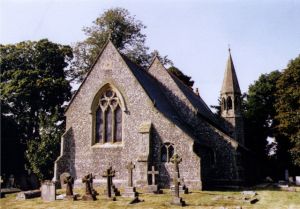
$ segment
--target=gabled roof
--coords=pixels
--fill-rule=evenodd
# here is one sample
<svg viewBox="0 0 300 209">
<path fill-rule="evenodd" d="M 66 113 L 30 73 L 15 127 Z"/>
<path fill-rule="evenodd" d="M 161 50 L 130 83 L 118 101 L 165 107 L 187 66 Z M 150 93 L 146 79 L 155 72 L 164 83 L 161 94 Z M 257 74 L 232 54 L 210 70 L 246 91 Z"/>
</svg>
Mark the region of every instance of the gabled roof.
<svg viewBox="0 0 300 209">
<path fill-rule="evenodd" d="M 231 54 L 229 49 L 229 55 L 225 72 L 224 77 L 223 83 L 222 85 L 221 94 L 228 93 L 236 93 L 240 94 L 241 93 L 238 81 L 235 70 Z"/>
</svg>

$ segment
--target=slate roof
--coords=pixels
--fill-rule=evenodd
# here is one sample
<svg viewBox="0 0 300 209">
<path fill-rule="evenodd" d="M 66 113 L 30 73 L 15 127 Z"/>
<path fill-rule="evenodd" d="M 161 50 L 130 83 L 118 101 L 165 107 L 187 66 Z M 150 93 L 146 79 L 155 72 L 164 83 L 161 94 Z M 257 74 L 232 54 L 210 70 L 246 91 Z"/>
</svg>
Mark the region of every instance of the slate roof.
<svg viewBox="0 0 300 209">
<path fill-rule="evenodd" d="M 162 91 L 161 85 L 154 77 L 137 65 L 135 64 L 128 58 L 124 55 L 121 55 L 129 68 L 130 68 L 134 75 L 138 80 L 148 95 L 155 104 L 155 106 L 158 110 L 172 121 L 182 126 L 187 129 L 191 129 L 190 125 L 185 122 L 186 120 L 180 117 L 177 112 L 171 104 L 171 103 Z M 222 126 L 218 120 L 216 116 L 210 109 L 202 99 L 202 98 L 195 94 L 191 88 L 187 86 L 183 83 L 176 77 L 171 74 L 170 75 L 174 80 L 180 89 L 190 102 L 197 111 L 198 116 L 200 116 L 220 130 L 225 133 L 228 133 Z"/>
</svg>

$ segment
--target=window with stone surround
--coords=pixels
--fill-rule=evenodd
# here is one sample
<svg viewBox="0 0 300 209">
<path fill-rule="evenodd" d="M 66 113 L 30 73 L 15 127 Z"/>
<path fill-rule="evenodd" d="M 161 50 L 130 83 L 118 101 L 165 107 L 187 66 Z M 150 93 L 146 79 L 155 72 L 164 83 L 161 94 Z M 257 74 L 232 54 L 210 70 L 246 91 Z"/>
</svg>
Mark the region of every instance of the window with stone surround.
<svg viewBox="0 0 300 209">
<path fill-rule="evenodd" d="M 170 162 L 171 157 L 174 155 L 174 144 L 172 144 L 168 142 L 164 143 L 161 147 L 161 162 Z"/>
<path fill-rule="evenodd" d="M 229 95 L 227 98 L 227 110 L 233 109 L 232 108 L 233 104 L 232 103 L 232 99 Z"/>
<path fill-rule="evenodd" d="M 97 96 L 97 102 L 94 108 L 95 109 L 94 116 L 94 138 L 95 136 L 94 143 L 98 143 L 102 144 L 107 143 L 111 143 L 122 142 L 122 116 L 123 118 L 122 111 L 122 104 L 120 99 L 117 93 L 112 87 L 107 87 L 99 93 L 101 94 Z"/>
</svg>

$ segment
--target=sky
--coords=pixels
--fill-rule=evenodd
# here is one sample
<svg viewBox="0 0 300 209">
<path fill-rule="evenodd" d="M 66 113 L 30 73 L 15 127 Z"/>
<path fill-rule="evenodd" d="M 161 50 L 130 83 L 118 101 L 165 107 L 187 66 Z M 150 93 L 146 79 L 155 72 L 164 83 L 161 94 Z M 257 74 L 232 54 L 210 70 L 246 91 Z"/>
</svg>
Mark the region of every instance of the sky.
<svg viewBox="0 0 300 209">
<path fill-rule="evenodd" d="M 47 38 L 54 42 L 71 45 L 86 38 L 81 28 L 91 26 L 93 21 L 106 10 L 115 7 L 121 7 L 126 9 L 147 27 L 143 32 L 147 35 L 146 45 L 152 50 L 157 50 L 163 55 L 167 55 L 179 69 L 191 77 L 195 82 L 194 87 L 198 87 L 201 96 L 208 105 L 216 105 L 219 97 L 228 55 L 228 47 L 229 45 L 242 92 L 247 92 L 249 85 L 254 83 L 262 73 L 269 73 L 274 70 L 281 70 L 285 68 L 290 60 L 300 55 L 300 0 L 226 0 L 220 1 L 212 0 L 72 0 L 0 0 L 0 44 L 13 44 L 21 41 Z"/>
</svg>

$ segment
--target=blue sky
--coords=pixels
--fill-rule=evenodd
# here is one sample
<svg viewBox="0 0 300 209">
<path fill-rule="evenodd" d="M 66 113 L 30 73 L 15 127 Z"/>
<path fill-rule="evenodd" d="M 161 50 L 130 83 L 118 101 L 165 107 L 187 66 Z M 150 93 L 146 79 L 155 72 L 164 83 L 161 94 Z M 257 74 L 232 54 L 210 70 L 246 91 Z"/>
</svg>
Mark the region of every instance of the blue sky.
<svg viewBox="0 0 300 209">
<path fill-rule="evenodd" d="M 143 31 L 147 36 L 147 44 L 152 50 L 157 49 L 163 55 L 167 55 L 173 61 L 176 66 L 195 80 L 195 87 L 199 88 L 201 95 L 208 105 L 217 104 L 228 54 L 228 45 L 229 43 L 242 92 L 246 92 L 250 84 L 257 80 L 260 74 L 282 69 L 287 65 L 288 61 L 300 54 L 300 0 L 271 0 L 249 1 L 225 0 L 221 1 L 211 0 L 151 0 L 113 0 L 107 1 L 99 0 L 0 0 L 0 44 L 15 43 L 26 40 L 38 40 L 42 38 L 47 38 L 54 42 L 69 44 L 83 40 L 85 36 L 81 29 L 85 26 L 90 26 L 93 20 L 107 9 L 114 7 L 122 7 L 128 9 L 130 13 L 143 22 L 148 27 Z"/>
</svg>

